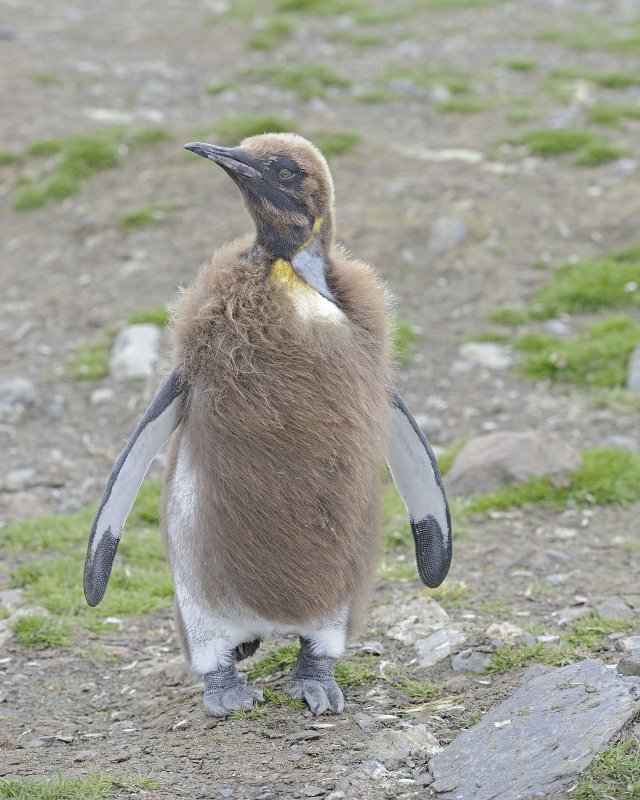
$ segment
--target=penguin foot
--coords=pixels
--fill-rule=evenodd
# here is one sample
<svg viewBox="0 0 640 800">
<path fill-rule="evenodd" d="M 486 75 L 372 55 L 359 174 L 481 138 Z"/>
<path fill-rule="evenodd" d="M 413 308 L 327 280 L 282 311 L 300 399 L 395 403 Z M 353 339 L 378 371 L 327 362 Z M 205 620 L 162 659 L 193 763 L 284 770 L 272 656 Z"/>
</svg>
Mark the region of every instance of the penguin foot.
<svg viewBox="0 0 640 800">
<path fill-rule="evenodd" d="M 203 704 L 205 713 L 213 717 L 225 717 L 235 710 L 250 710 L 256 702 L 260 703 L 264 701 L 263 693 L 259 690 L 247 686 L 246 679 L 238 674 L 234 664 L 221 666 L 218 670 L 205 674 L 204 679 L 205 688 Z"/>
<path fill-rule="evenodd" d="M 294 699 L 305 701 L 314 715 L 320 715 L 329 710 L 335 713 L 341 713 L 344 708 L 344 699 L 342 691 L 335 680 L 318 680 L 294 678 L 284 689 L 285 693 Z"/>
<path fill-rule="evenodd" d="M 300 636 L 301 649 L 295 666 L 291 673 L 292 679 L 284 689 L 285 693 L 292 698 L 306 701 L 313 714 L 319 715 L 330 709 L 335 713 L 341 713 L 344 708 L 344 698 L 341 690 L 334 678 L 333 666 L 334 658 L 315 654 L 310 641 Z"/>
</svg>

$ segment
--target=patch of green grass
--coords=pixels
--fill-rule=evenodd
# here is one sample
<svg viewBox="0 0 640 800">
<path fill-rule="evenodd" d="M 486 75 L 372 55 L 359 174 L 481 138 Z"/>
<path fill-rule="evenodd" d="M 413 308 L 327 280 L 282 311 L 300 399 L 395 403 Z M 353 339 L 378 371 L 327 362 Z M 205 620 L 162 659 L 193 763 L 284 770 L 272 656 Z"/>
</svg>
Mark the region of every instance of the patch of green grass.
<svg viewBox="0 0 640 800">
<path fill-rule="evenodd" d="M 221 118 L 211 127 L 202 133 L 217 133 L 222 144 L 237 144 L 245 138 L 265 133 L 296 132 L 296 127 L 293 122 L 273 115 L 266 115 L 260 116 L 245 114 L 233 114 Z"/>
<path fill-rule="evenodd" d="M 253 721 L 266 719 L 268 716 L 268 710 L 262 706 L 256 706 L 249 710 L 236 709 L 232 711 L 230 715 L 230 719 L 238 721 L 243 720 Z"/>
<path fill-rule="evenodd" d="M 9 552 L 23 554 L 18 565 L 10 573 L 11 585 L 24 588 L 24 597 L 54 614 L 93 629 L 101 630 L 107 617 L 139 614 L 171 606 L 173 594 L 171 577 L 166 566 L 157 517 L 160 494 L 160 481 L 148 481 L 143 486 L 130 515 L 120 545 L 107 592 L 99 607 L 92 609 L 87 608 L 82 591 L 82 569 L 91 522 L 95 513 L 95 507 L 86 508 L 73 515 L 48 515 L 25 520 L 3 529 L 3 548 Z"/>
<path fill-rule="evenodd" d="M 285 644 L 275 648 L 265 656 L 247 668 L 247 675 L 250 681 L 259 678 L 267 678 L 272 676 L 278 672 L 288 673 L 295 666 L 297 657 L 300 649 L 298 645 L 294 644 Z"/>
<path fill-rule="evenodd" d="M 640 35 L 633 35 L 617 38 L 612 38 L 604 43 L 605 48 L 611 51 L 627 54 L 628 53 L 635 53 L 640 51 Z"/>
<path fill-rule="evenodd" d="M 437 86 L 445 86 L 454 96 L 473 95 L 473 77 L 466 73 L 454 70 L 411 69 L 401 66 L 389 66 L 377 80 L 383 87 L 388 88 L 390 81 L 397 79 L 404 79 L 412 82 L 418 86 L 430 87 Z"/>
<path fill-rule="evenodd" d="M 640 120 L 640 104 L 615 104 L 599 103 L 592 106 L 586 110 L 586 118 L 589 123 L 615 127 L 620 127 L 623 121 L 627 119 Z"/>
<path fill-rule="evenodd" d="M 130 313 L 127 319 L 127 324 L 154 324 L 163 327 L 169 324 L 171 320 L 171 313 L 168 309 L 161 307 L 141 307 Z"/>
<path fill-rule="evenodd" d="M 64 147 L 64 141 L 59 139 L 41 139 L 33 142 L 26 148 L 25 152 L 27 156 L 46 156 L 56 154 L 62 151 Z"/>
<path fill-rule="evenodd" d="M 62 621 L 52 617 L 34 614 L 20 616 L 12 626 L 18 643 L 26 647 L 35 647 L 39 646 L 50 647 L 60 647 L 73 645 L 73 639 L 69 627 Z"/>
<path fill-rule="evenodd" d="M 266 704 L 280 708 L 285 707 L 289 707 L 301 710 L 305 709 L 307 706 L 305 702 L 291 697 L 281 690 L 275 690 L 265 686 L 263 692 Z"/>
<path fill-rule="evenodd" d="M 632 738 L 625 741 L 617 743 L 596 755 L 587 770 L 581 775 L 579 785 L 573 797 L 577 800 L 636 800 L 640 795 L 640 744 L 636 738 Z"/>
<path fill-rule="evenodd" d="M 59 82 L 59 76 L 55 73 L 51 71 L 39 71 L 32 74 L 33 81 L 41 85 L 51 85 L 55 84 Z"/>
<path fill-rule="evenodd" d="M 627 152 L 623 149 L 612 145 L 602 137 L 590 131 L 561 128 L 557 129 L 541 129 L 524 132 L 516 137 L 510 137 L 505 140 L 512 144 L 527 146 L 531 154 L 543 157 L 553 157 L 570 153 L 577 153 L 574 163 L 584 166 L 594 166 L 620 158 Z"/>
<path fill-rule="evenodd" d="M 0 777 L 0 798 L 9 798 L 13 800 L 102 800 L 120 795 L 120 790 L 135 789 L 153 789 L 158 787 L 158 783 L 149 776 L 134 775 L 118 777 L 98 774 L 90 772 L 83 776 L 72 778 L 65 777 L 60 773 L 54 778 L 47 779 L 27 778 L 8 779 Z"/>
<path fill-rule="evenodd" d="M 468 441 L 468 437 L 463 437 L 448 444 L 443 454 L 440 455 L 437 460 L 440 471 L 443 476 L 447 474 L 460 451 Z"/>
<path fill-rule="evenodd" d="M 415 4 L 416 8 L 425 8 L 431 10 L 450 10 L 476 8 L 485 8 L 500 4 L 503 0 L 415 0 Z"/>
<path fill-rule="evenodd" d="M 354 149 L 360 142 L 362 137 L 357 132 L 343 131 L 337 131 L 335 132 L 321 132 L 314 135 L 314 142 L 328 160 L 341 155 Z"/>
<path fill-rule="evenodd" d="M 463 722 L 462 725 L 465 728 L 469 728 L 475 725 L 480 722 L 483 716 L 483 712 L 479 710 L 470 714 L 469 714 Z"/>
<path fill-rule="evenodd" d="M 524 57 L 512 57 L 514 58 L 507 59 L 501 62 L 501 64 L 512 71 L 523 72 L 531 72 L 538 68 L 538 63 L 536 60 Z"/>
<path fill-rule="evenodd" d="M 277 10 L 281 12 L 297 12 L 308 13 L 326 16 L 335 16 L 347 14 L 361 10 L 363 4 L 358 0 L 278 0 Z"/>
<path fill-rule="evenodd" d="M 404 691 L 413 700 L 420 702 L 436 698 L 443 693 L 445 686 L 444 682 L 426 680 L 418 681 L 406 678 L 394 686 L 399 690 Z"/>
<path fill-rule="evenodd" d="M 569 475 L 565 485 L 556 485 L 551 477 L 545 476 L 536 478 L 521 484 L 515 484 L 493 493 L 475 496 L 459 505 L 459 514 L 463 516 L 472 513 L 482 513 L 494 510 L 503 510 L 539 504 L 551 508 L 563 508 L 570 502 L 581 507 L 596 505 L 625 505 L 640 500 L 640 456 L 634 452 L 621 449 L 592 449 L 582 451 L 582 466 Z"/>
<path fill-rule="evenodd" d="M 269 66 L 263 70 L 263 74 L 270 78 L 274 84 L 283 89 L 294 92 L 300 100 L 307 100 L 317 97 L 324 97 L 328 88 L 346 88 L 350 86 L 350 81 L 326 64 L 320 63 L 310 63 L 293 65 L 288 63 L 277 63 Z"/>
<path fill-rule="evenodd" d="M 353 96 L 354 101 L 365 104 L 378 104 L 388 102 L 394 99 L 394 95 L 390 92 L 372 89 L 373 90 L 367 90 L 355 93 Z"/>
<path fill-rule="evenodd" d="M 348 31 L 340 30 L 334 32 L 331 38 L 335 41 L 343 42 L 357 48 L 362 49 L 379 46 L 386 42 L 386 38 L 380 35 L 372 33 L 353 33 Z"/>
<path fill-rule="evenodd" d="M 470 114 L 474 113 L 478 113 L 495 108 L 502 102 L 499 99 L 487 96 L 467 95 L 459 95 L 437 104 L 437 110 L 444 113 Z"/>
<path fill-rule="evenodd" d="M 550 75 L 551 79 L 562 80 L 582 80 L 593 83 L 601 88 L 608 89 L 624 89 L 640 85 L 640 72 L 633 72 L 629 71 L 621 72 L 603 72 L 584 67 L 573 67 L 554 70 Z"/>
<path fill-rule="evenodd" d="M 21 160 L 21 156 L 18 154 L 10 151 L 2 150 L 0 152 L 0 166 L 7 166 L 12 164 L 17 163 Z"/>
<path fill-rule="evenodd" d="M 592 312 L 605 309 L 619 309 L 627 307 L 640 307 L 640 258 L 633 261 L 634 249 L 628 249 L 629 258 L 625 261 L 614 254 L 608 258 L 592 261 L 581 261 L 564 265 L 555 270 L 548 281 L 537 290 L 532 298 L 530 314 L 536 319 L 548 319 L 563 313 L 570 314 Z"/>
<path fill-rule="evenodd" d="M 283 17 L 272 17 L 264 23 L 264 25 L 253 34 L 248 41 L 248 47 L 253 50 L 266 51 L 277 49 L 281 44 L 292 36 L 294 28 L 291 22 L 287 19 Z"/>
<path fill-rule="evenodd" d="M 535 118 L 536 114 L 536 109 L 528 105 L 524 105 L 520 106 L 513 106 L 507 111 L 506 118 L 507 122 L 514 123 L 522 123 L 527 122 Z"/>
<path fill-rule="evenodd" d="M 128 146 L 132 148 L 136 148 L 143 147 L 167 141 L 173 139 L 173 134 L 168 129 L 158 126 L 148 126 L 133 132 L 129 135 L 125 137 L 125 141 Z"/>
<path fill-rule="evenodd" d="M 607 27 L 595 20 L 585 20 L 580 24 L 575 24 L 570 28 L 566 29 L 550 27 L 541 29 L 535 32 L 534 38 L 541 41 L 558 44 L 574 51 L 585 51 L 602 44 L 609 32 Z"/>
<path fill-rule="evenodd" d="M 224 92 L 234 90 L 238 88 L 238 84 L 232 81 L 222 81 L 222 82 L 209 86 L 206 90 L 207 93 L 213 95 L 218 95 Z"/>
<path fill-rule="evenodd" d="M 511 336 L 501 331 L 490 330 L 479 331 L 468 337 L 465 341 L 472 342 L 488 342 L 509 345 L 513 341 Z"/>
<path fill-rule="evenodd" d="M 527 645 L 512 644 L 495 650 L 491 655 L 491 661 L 486 672 L 502 672 L 515 670 L 528 665 L 534 661 L 538 661 L 543 651 L 543 644 Z"/>
<path fill-rule="evenodd" d="M 516 368 L 519 373 L 533 380 L 547 379 L 587 387 L 623 387 L 626 382 L 628 361 L 633 350 L 640 342 L 640 325 L 626 316 L 616 316 L 590 326 L 578 336 L 561 339 L 546 333 L 537 332 L 524 335 L 514 342 L 514 347 L 522 353 L 522 359 Z"/>
<path fill-rule="evenodd" d="M 414 325 L 404 318 L 397 316 L 394 321 L 393 333 L 394 351 L 395 358 L 398 364 L 405 367 L 409 365 L 411 360 L 414 344 L 422 339 L 422 334 Z"/>
<path fill-rule="evenodd" d="M 446 579 L 443 584 L 436 588 L 424 590 L 427 595 L 436 601 L 447 610 L 459 609 L 468 606 L 471 596 L 468 587 L 462 582 L 454 583 Z"/>
<path fill-rule="evenodd" d="M 392 481 L 388 480 L 384 483 L 383 490 L 382 521 L 385 545 L 390 548 L 397 547 L 406 548 L 412 544 L 412 536 L 405 506 Z"/>
<path fill-rule="evenodd" d="M 336 682 L 342 687 L 355 687 L 374 682 L 378 679 L 379 675 L 376 665 L 375 657 L 369 654 L 360 658 L 358 662 L 350 661 L 338 661 L 334 667 L 334 673 Z"/>
<path fill-rule="evenodd" d="M 132 228 L 146 226 L 158 223 L 165 219 L 170 208 L 169 206 L 165 205 L 154 204 L 145 206 L 133 211 L 120 216 L 120 223 L 123 228 Z"/>
<path fill-rule="evenodd" d="M 0 602 L 0 620 L 6 619 L 12 615 L 13 609 L 9 607 L 9 605 L 4 602 Z"/>
<path fill-rule="evenodd" d="M 489 315 L 489 320 L 495 323 L 515 328 L 526 323 L 529 318 L 529 314 L 525 309 L 515 308 L 504 308 L 496 310 Z"/>
<path fill-rule="evenodd" d="M 613 618 L 605 619 L 597 615 L 586 615 L 573 622 L 566 638 L 567 643 L 574 648 L 583 647 L 591 651 L 601 649 L 605 646 L 605 637 L 612 633 L 628 631 L 633 625 L 633 621 Z"/>
<path fill-rule="evenodd" d="M 98 380 L 107 376 L 110 353 L 112 343 L 110 339 L 104 337 L 87 342 L 77 348 L 67 366 L 67 374 L 71 377 L 78 380 Z"/>
</svg>

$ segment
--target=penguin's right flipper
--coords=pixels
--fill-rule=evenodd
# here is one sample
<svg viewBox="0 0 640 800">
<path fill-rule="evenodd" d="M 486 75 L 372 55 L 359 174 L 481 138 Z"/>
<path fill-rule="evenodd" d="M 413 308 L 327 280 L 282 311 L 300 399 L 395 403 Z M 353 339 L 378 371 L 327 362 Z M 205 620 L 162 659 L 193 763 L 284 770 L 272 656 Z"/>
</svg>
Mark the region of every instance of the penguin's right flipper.
<svg viewBox="0 0 640 800">
<path fill-rule="evenodd" d="M 442 583 L 448 572 L 452 555 L 452 537 L 450 512 L 442 480 L 434 453 L 419 426 L 396 388 L 392 384 L 391 438 L 387 463 L 394 483 L 406 506 L 409 516 L 414 540 L 419 577 L 425 586 L 436 587 Z"/>
<path fill-rule="evenodd" d="M 96 606 L 104 596 L 122 531 L 127 517 L 132 507 L 150 463 L 169 438 L 180 422 L 183 402 L 183 389 L 178 368 L 174 369 L 157 394 L 113 467 L 99 508 L 91 529 L 84 568 L 84 594 L 89 606 Z"/>
</svg>

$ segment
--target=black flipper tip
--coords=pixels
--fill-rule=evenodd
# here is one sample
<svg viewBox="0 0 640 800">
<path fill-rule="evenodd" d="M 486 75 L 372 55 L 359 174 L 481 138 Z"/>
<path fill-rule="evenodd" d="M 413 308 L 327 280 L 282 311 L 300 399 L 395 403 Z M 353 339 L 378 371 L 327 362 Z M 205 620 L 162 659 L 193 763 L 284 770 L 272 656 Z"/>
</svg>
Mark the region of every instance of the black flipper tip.
<svg viewBox="0 0 640 800">
<path fill-rule="evenodd" d="M 411 523 L 415 547 L 418 572 L 421 582 L 429 588 L 436 588 L 443 582 L 448 573 L 451 562 L 452 553 L 450 538 L 446 546 L 441 528 L 435 517 L 430 515 L 419 521 Z"/>
<path fill-rule="evenodd" d="M 88 552 L 85 562 L 83 585 L 85 598 L 89 606 L 94 607 L 98 605 L 103 598 L 106 591 L 119 541 L 110 535 L 110 528 L 104 533 L 92 559 Z"/>
</svg>

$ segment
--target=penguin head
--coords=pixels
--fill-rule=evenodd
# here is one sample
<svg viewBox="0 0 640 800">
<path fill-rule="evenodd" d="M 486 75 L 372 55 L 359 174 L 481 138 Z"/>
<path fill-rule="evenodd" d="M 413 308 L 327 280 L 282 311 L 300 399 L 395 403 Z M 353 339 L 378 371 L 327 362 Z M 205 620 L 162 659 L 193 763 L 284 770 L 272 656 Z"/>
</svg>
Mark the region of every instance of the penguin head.
<svg viewBox="0 0 640 800">
<path fill-rule="evenodd" d="M 188 143 L 185 148 L 220 165 L 234 181 L 240 190 L 257 229 L 257 243 L 265 248 L 275 257 L 289 259 L 316 235 L 323 248 L 330 246 L 333 238 L 333 207 L 334 199 L 333 182 L 326 160 L 314 145 L 299 135 L 288 133 L 256 135 L 245 139 L 238 147 L 229 148 L 198 142 Z"/>
</svg>

